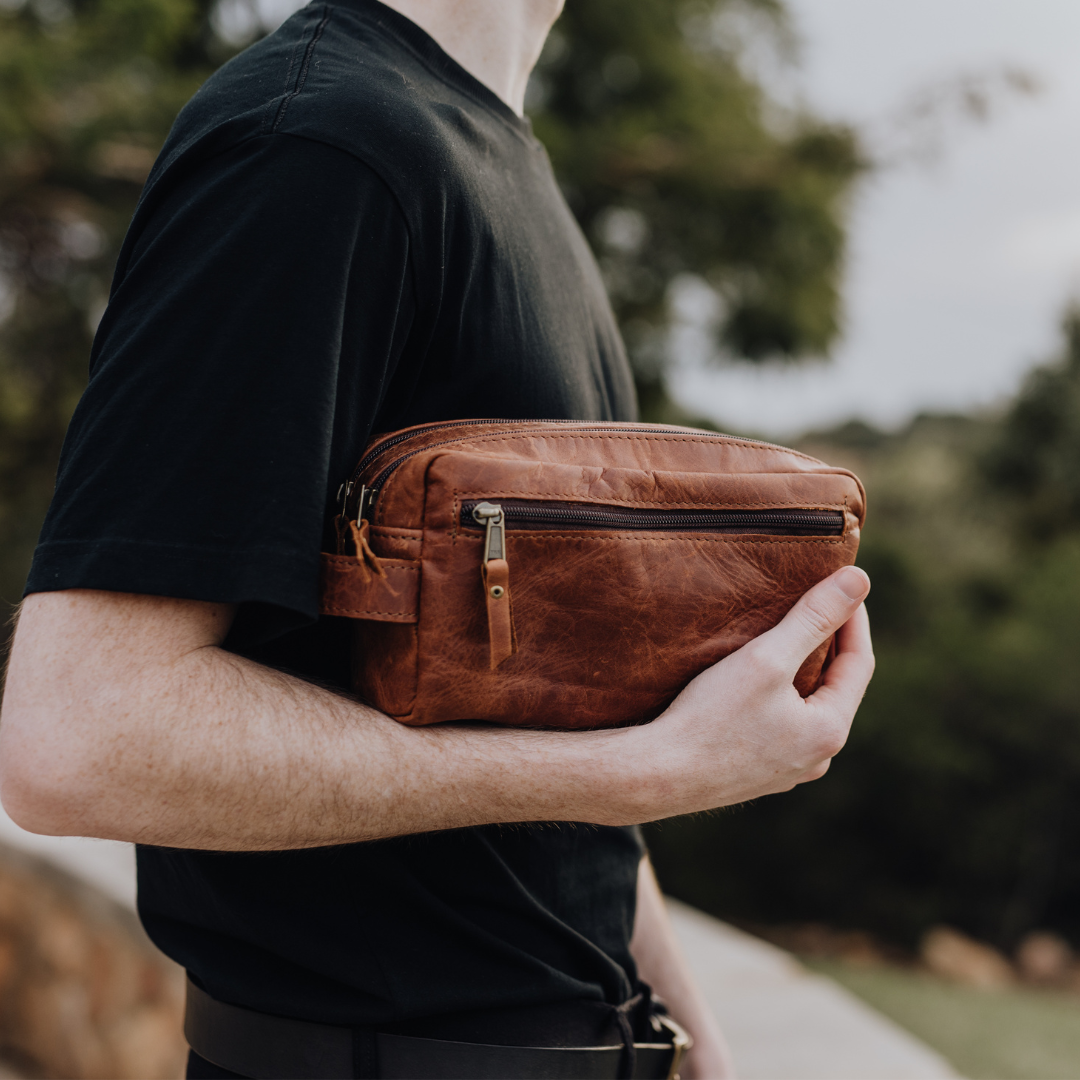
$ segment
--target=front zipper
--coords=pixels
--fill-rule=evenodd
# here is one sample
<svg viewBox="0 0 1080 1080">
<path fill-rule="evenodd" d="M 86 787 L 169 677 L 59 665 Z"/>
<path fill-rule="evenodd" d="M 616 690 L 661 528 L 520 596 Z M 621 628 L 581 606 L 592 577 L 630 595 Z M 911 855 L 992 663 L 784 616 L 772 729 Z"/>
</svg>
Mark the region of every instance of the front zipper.
<svg viewBox="0 0 1080 1080">
<path fill-rule="evenodd" d="M 364 456 L 354 470 L 350 479 L 339 487 L 337 498 L 339 506 L 346 517 L 352 517 L 359 521 L 373 510 L 375 500 L 389 476 L 405 461 L 419 453 L 468 440 L 462 437 L 424 446 L 402 455 L 382 470 L 370 485 L 362 485 L 355 501 L 352 496 L 361 475 L 383 454 L 399 444 L 432 431 L 468 426 L 514 424 L 520 422 L 512 420 L 468 420 L 432 424 L 389 438 Z M 575 426 L 582 432 L 613 430 L 629 433 L 653 433 L 686 434 L 685 429 L 652 427 L 648 428 L 631 427 L 603 428 L 589 426 L 589 422 L 569 420 L 536 420 L 528 423 Z M 788 449 L 779 445 L 717 432 L 695 431 L 695 435 L 719 438 L 781 450 Z M 533 428 L 509 428 L 499 434 L 513 434 L 519 432 L 533 432 Z"/>
<path fill-rule="evenodd" d="M 510 593 L 510 573 L 506 541 L 507 529 L 531 529 L 712 532 L 798 536 L 842 536 L 846 519 L 841 511 L 809 508 L 742 509 L 700 509 L 610 506 L 568 502 L 503 499 L 497 501 L 463 501 L 459 523 L 465 529 L 484 529 L 481 581 L 485 596 L 489 641 L 490 669 L 495 670 L 516 651 L 516 637 Z"/>
<path fill-rule="evenodd" d="M 460 522 L 462 527 L 475 529 L 490 521 L 495 513 L 499 514 L 500 528 L 529 530 L 555 528 L 570 530 L 699 531 L 742 532 L 789 535 L 839 536 L 843 534 L 845 520 L 842 511 L 807 509 L 714 510 L 644 507 L 640 508 L 525 500 L 500 500 L 499 503 L 471 501 L 462 503 Z"/>
</svg>

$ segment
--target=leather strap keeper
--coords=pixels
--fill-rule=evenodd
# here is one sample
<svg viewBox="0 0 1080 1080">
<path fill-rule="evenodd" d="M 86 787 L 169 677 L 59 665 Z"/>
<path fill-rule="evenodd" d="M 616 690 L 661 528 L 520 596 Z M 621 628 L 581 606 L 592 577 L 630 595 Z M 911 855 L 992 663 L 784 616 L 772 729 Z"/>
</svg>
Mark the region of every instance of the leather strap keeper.
<svg viewBox="0 0 1080 1080">
<path fill-rule="evenodd" d="M 420 565 L 419 560 L 386 559 L 379 560 L 385 576 L 374 575 L 357 557 L 324 553 L 321 555 L 320 580 L 321 609 L 323 614 L 375 621 L 398 623 L 417 623 Z"/>
</svg>

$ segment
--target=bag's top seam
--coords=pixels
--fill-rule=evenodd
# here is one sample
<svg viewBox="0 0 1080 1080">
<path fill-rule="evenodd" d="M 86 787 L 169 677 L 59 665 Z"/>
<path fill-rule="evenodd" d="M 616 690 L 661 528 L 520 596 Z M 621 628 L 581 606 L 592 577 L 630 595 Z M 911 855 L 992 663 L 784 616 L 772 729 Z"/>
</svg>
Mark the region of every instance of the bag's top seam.
<svg viewBox="0 0 1080 1080">
<path fill-rule="evenodd" d="M 634 441 L 646 441 L 692 443 L 715 446 L 720 445 L 767 451 L 791 455 L 800 459 L 814 463 L 831 472 L 851 475 L 849 471 L 830 466 L 811 456 L 790 448 L 723 435 L 707 436 L 695 436 L 673 432 L 650 434 L 627 431 L 556 431 L 532 430 L 523 432 L 497 433 L 462 436 L 460 440 L 463 444 L 472 441 L 494 442 L 511 441 L 531 438 L 554 439 L 580 438 Z M 417 452 L 421 453 L 428 448 L 420 447 Z M 432 450 L 445 448 L 433 445 Z M 458 440 L 451 440 L 446 446 L 451 445 Z"/>
</svg>

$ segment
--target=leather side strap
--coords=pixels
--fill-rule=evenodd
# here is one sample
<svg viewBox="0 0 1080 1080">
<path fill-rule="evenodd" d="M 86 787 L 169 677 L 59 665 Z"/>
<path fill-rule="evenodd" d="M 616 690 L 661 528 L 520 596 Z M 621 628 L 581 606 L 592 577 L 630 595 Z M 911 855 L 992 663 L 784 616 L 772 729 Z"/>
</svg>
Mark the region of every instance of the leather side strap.
<svg viewBox="0 0 1080 1080">
<path fill-rule="evenodd" d="M 513 622 L 509 580 L 509 567 L 506 559 L 490 559 L 484 564 L 482 575 L 485 591 L 490 643 L 490 666 L 493 671 L 518 649 Z"/>
<path fill-rule="evenodd" d="M 418 619 L 420 560 L 378 559 L 384 576 L 374 574 L 363 560 L 354 556 L 322 553 L 320 568 L 320 614 L 397 623 L 416 623 Z"/>
</svg>

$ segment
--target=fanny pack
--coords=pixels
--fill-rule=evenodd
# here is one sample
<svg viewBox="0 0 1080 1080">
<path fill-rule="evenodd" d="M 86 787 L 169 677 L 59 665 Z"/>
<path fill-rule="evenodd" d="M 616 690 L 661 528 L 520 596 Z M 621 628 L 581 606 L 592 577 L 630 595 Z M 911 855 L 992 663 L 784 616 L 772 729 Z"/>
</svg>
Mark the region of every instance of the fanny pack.
<svg viewBox="0 0 1080 1080">
<path fill-rule="evenodd" d="M 321 612 L 354 620 L 354 688 L 368 703 L 405 724 L 420 725 L 463 719 L 546 728 L 594 728 L 646 722 L 656 717 L 694 676 L 777 623 L 808 588 L 855 559 L 865 508 L 865 492 L 855 475 L 784 447 L 687 428 L 621 423 L 469 420 L 419 426 L 376 437 L 339 493 L 336 552 L 321 555 Z M 831 646 L 827 641 L 805 661 L 794 682 L 803 697 L 816 689 Z"/>
</svg>

